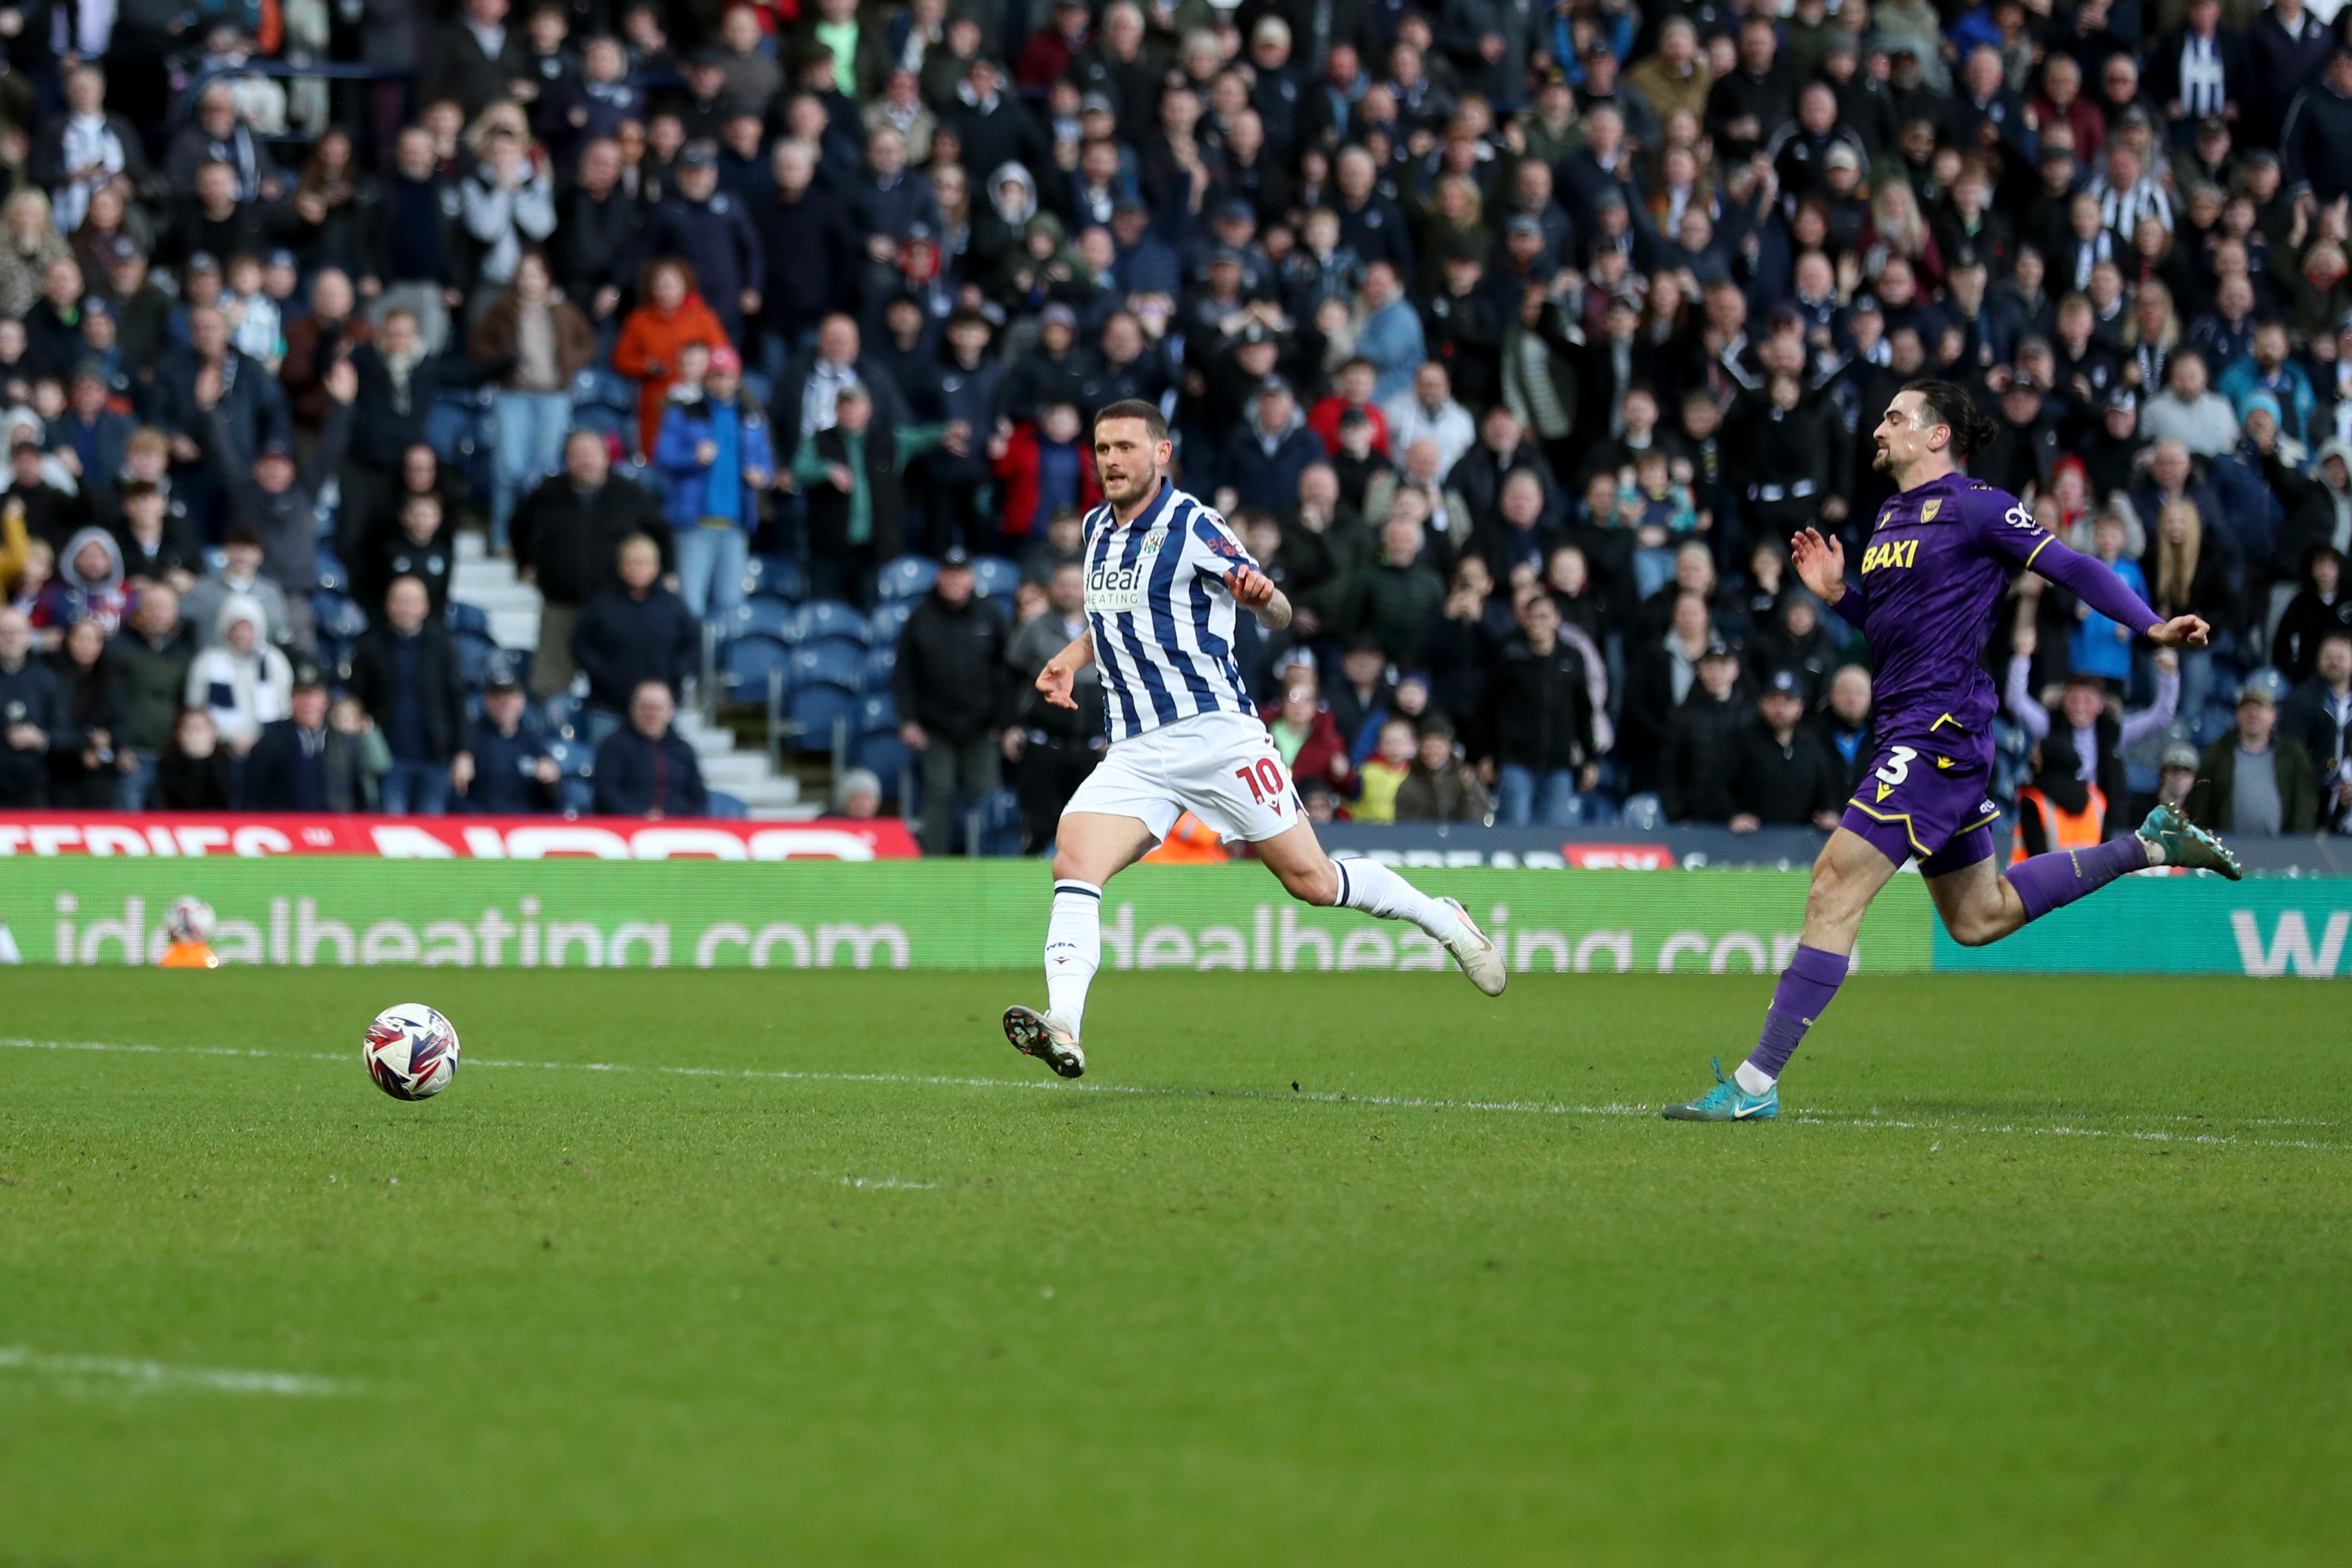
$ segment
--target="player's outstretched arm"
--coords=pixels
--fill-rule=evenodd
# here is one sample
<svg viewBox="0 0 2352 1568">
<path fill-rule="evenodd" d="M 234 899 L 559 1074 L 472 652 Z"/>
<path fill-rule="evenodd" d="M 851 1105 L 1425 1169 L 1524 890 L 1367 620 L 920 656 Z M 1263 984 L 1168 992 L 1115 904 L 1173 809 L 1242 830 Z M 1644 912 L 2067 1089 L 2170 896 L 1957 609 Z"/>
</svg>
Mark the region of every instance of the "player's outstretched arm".
<svg viewBox="0 0 2352 1568">
<path fill-rule="evenodd" d="M 1076 673 L 1094 662 L 1095 651 L 1090 629 L 1075 640 L 1048 662 L 1036 678 L 1035 686 L 1045 696 L 1049 705 L 1072 709 L 1078 707 L 1073 693 Z"/>
<path fill-rule="evenodd" d="M 1262 627 L 1269 631 L 1281 631 L 1292 621 L 1293 608 L 1285 594 L 1263 573 L 1248 567 L 1237 567 L 1223 579 L 1236 602 L 1252 612 Z"/>
<path fill-rule="evenodd" d="M 2039 575 L 2068 590 L 2097 613 L 2148 637 L 2159 646 L 2201 648 L 2209 642 L 2210 628 L 2202 619 L 2189 614 L 2168 620 L 2158 615 L 2105 562 L 2074 550 L 2053 536 L 2046 536 L 2033 548 L 2025 563 Z"/>
</svg>

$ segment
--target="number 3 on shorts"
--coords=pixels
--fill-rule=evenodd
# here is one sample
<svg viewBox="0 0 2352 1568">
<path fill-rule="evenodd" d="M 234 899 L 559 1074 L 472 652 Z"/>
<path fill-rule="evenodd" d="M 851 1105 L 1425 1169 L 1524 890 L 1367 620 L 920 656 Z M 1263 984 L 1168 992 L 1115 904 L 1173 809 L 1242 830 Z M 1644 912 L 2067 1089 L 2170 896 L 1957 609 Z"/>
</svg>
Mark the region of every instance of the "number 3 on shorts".
<svg viewBox="0 0 2352 1568">
<path fill-rule="evenodd" d="M 1260 758 L 1254 766 L 1244 766 L 1235 769 L 1235 775 L 1249 789 L 1255 802 L 1262 806 L 1272 800 L 1280 801 L 1287 789 L 1278 763 L 1271 757 Z"/>
<path fill-rule="evenodd" d="M 1890 787 L 1902 785 L 1906 779 L 1910 764 L 1919 755 L 1914 747 L 1899 745 L 1891 748 L 1888 763 L 1875 771 L 1874 777 Z"/>
</svg>

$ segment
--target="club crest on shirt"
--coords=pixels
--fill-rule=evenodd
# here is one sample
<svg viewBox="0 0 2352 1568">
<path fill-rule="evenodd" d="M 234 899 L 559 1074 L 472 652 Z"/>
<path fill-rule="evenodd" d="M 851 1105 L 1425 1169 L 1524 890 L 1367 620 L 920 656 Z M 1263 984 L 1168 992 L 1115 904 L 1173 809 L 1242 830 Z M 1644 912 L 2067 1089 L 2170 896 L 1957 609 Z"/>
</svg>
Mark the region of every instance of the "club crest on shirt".
<svg viewBox="0 0 2352 1568">
<path fill-rule="evenodd" d="M 1165 544 L 1169 530 L 1165 524 L 1154 527 L 1147 533 L 1140 546 L 1140 554 L 1144 557 L 1155 557 Z"/>
<path fill-rule="evenodd" d="M 1928 498 L 1923 505 L 1920 519 L 1924 522 L 1933 521 L 1938 514 L 1940 507 L 1940 498 Z"/>
</svg>

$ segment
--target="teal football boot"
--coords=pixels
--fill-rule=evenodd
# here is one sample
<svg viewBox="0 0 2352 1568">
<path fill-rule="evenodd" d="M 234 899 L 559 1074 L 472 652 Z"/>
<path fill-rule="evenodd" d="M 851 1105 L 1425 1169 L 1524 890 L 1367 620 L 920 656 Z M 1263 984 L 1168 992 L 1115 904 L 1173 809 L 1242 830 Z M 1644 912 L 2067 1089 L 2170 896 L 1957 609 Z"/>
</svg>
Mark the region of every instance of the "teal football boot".
<svg viewBox="0 0 2352 1568">
<path fill-rule="evenodd" d="M 2137 837 L 2160 850 L 2163 865 L 2211 871 L 2231 881 L 2242 880 L 2244 873 L 2236 857 L 2213 834 L 2189 822 L 2174 805 L 2159 804 L 2137 831 Z"/>
<path fill-rule="evenodd" d="M 1759 1097 L 1748 1094 L 1732 1077 L 1724 1073 L 1718 1058 L 1711 1061 L 1717 1083 L 1701 1097 L 1687 1103 L 1667 1105 L 1663 1112 L 1664 1119 L 1704 1122 L 1767 1121 L 1776 1119 L 1780 1109 L 1777 1083 Z"/>
</svg>

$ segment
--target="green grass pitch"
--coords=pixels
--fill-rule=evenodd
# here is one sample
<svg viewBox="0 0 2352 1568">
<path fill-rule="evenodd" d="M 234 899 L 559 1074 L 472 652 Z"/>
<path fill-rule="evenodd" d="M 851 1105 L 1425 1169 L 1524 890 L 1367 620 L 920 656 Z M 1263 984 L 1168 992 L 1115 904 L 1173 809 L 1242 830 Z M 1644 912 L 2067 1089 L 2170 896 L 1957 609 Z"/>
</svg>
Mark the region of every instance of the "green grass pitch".
<svg viewBox="0 0 2352 1568">
<path fill-rule="evenodd" d="M 1454 977 L 1108 975 L 1087 1021 L 1094 1073 L 1068 1088 L 1003 1044 L 995 1012 L 1036 988 L 1028 975 L 0 971 L 0 1562 L 29 1565 L 986 1563 L 2341 1563 L 2352 1481 L 2352 1134 L 2341 984 L 1858 977 L 1799 1060 L 1776 1126 L 1674 1126 L 1654 1114 L 1751 1040 L 1767 983 L 1751 978 L 1525 977 L 1491 1005 Z M 396 1104 L 370 1086 L 357 1055 L 366 1019 L 401 999 L 438 1005 L 459 1027 L 467 1065 L 438 1101 Z"/>
</svg>

